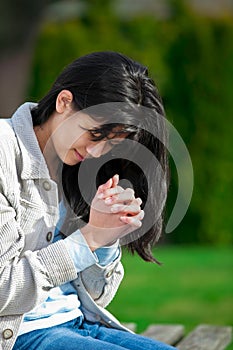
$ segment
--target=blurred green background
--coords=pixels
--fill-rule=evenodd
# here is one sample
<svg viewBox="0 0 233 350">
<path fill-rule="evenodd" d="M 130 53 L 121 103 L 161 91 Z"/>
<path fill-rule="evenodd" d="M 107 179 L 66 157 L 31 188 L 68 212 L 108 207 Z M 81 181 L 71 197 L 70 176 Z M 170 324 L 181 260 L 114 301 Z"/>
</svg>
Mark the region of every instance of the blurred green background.
<svg viewBox="0 0 233 350">
<path fill-rule="evenodd" d="M 77 57 L 90 52 L 102 50 L 112 50 L 121 52 L 147 65 L 162 95 L 168 119 L 180 133 L 190 153 L 194 170 L 194 190 L 192 200 L 187 213 L 181 224 L 170 234 L 165 234 L 154 254 L 164 262 L 163 267 L 147 264 L 124 254 L 126 277 L 119 292 L 110 309 L 124 321 L 137 321 L 140 331 L 149 323 L 159 323 L 179 322 L 186 325 L 188 329 L 200 323 L 233 324 L 233 285 L 232 281 L 233 263 L 232 255 L 233 231 L 232 199 L 233 195 L 233 174 L 232 149 L 233 129 L 232 125 L 233 107 L 233 7 L 232 1 L 190 1 L 186 0 L 148 1 L 87 0 L 79 1 L 25 1 L 27 12 L 4 4 L 6 14 L 0 24 L 1 44 L 2 51 L 0 55 L 0 92 L 3 97 L 0 106 L 0 115 L 7 116 L 22 102 L 26 100 L 37 101 L 49 88 L 52 82 L 64 66 Z M 166 216 L 168 217 L 174 205 L 178 187 L 176 169 L 171 158 L 171 182 Z M 15 30 L 9 32 L 9 25 Z"/>
</svg>

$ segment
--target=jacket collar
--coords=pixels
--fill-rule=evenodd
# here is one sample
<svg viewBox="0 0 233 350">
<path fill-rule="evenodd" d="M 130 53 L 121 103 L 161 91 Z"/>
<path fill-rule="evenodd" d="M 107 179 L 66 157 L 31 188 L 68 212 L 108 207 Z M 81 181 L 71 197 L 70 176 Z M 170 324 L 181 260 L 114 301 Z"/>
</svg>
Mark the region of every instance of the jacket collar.
<svg viewBox="0 0 233 350">
<path fill-rule="evenodd" d="M 22 179 L 29 179 L 50 178 L 49 172 L 46 164 L 45 159 L 40 149 L 36 136 L 34 132 L 31 114 L 31 109 L 36 106 L 36 104 L 27 102 L 20 106 L 16 111 L 10 120 L 11 120 L 14 131 L 20 148 L 22 160 L 22 171 L 21 175 Z"/>
</svg>

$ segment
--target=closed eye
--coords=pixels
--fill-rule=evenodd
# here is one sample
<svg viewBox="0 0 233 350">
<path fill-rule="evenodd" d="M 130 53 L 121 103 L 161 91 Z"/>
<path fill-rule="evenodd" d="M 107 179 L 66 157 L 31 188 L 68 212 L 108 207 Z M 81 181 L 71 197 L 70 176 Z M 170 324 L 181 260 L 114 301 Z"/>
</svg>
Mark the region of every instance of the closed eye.
<svg viewBox="0 0 233 350">
<path fill-rule="evenodd" d="M 89 130 L 89 133 L 91 137 L 92 141 L 99 141 L 104 139 L 105 137 L 101 132 L 97 132 L 93 130 Z"/>
<path fill-rule="evenodd" d="M 111 147 L 112 145 L 112 147 L 117 145 L 122 141 L 116 140 L 112 141 L 114 140 L 108 140 L 107 142 Z"/>
</svg>

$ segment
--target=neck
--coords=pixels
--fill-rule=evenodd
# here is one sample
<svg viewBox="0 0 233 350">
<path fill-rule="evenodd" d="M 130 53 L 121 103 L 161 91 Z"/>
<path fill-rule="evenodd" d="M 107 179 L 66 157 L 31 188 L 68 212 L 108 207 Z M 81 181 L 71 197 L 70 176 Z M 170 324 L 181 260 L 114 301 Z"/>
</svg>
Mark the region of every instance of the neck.
<svg viewBox="0 0 233 350">
<path fill-rule="evenodd" d="M 38 141 L 39 146 L 44 157 L 51 177 L 53 180 L 57 182 L 58 178 L 58 172 L 61 161 L 60 160 L 56 153 L 49 130 L 45 122 L 45 124 L 37 126 L 34 127 L 34 131 Z"/>
</svg>

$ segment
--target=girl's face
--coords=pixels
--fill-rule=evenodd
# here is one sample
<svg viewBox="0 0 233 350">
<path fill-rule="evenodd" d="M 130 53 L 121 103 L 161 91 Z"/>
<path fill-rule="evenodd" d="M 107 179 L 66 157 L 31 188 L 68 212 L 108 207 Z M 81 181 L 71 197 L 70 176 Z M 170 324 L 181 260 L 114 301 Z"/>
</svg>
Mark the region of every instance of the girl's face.
<svg viewBox="0 0 233 350">
<path fill-rule="evenodd" d="M 59 116 L 56 117 L 56 121 L 53 125 L 51 132 L 50 140 L 57 156 L 67 165 L 75 165 L 85 159 L 93 157 L 98 157 L 110 151 L 113 147 L 124 139 L 128 135 L 124 133 L 115 135 L 114 133 L 109 134 L 108 139 L 93 141 L 93 136 L 91 132 L 86 130 L 96 128 L 100 126 L 100 122 L 99 124 L 88 115 L 81 112 L 75 112 L 69 114 L 59 120 Z M 120 126 L 114 129 L 114 131 L 120 131 Z"/>
</svg>

